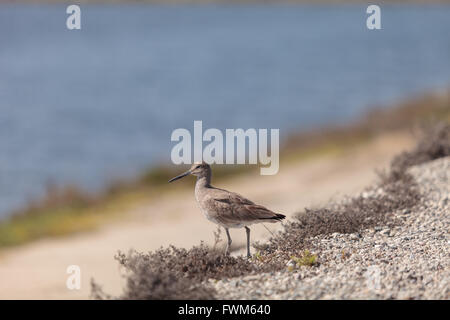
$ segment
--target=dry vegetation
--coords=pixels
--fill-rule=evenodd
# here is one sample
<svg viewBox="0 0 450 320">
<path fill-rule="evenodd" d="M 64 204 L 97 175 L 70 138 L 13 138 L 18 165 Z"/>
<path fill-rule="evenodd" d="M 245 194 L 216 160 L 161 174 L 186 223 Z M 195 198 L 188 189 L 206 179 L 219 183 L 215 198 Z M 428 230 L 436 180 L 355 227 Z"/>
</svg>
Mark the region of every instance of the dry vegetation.
<svg viewBox="0 0 450 320">
<path fill-rule="evenodd" d="M 214 299 L 214 292 L 207 284 L 207 279 L 218 279 L 235 277 L 255 273 L 276 271 L 286 268 L 286 262 L 292 259 L 302 265 L 313 267 L 318 263 L 315 256 L 308 250 L 314 246 L 312 237 L 334 233 L 354 233 L 366 228 L 401 223 L 392 218 L 392 214 L 399 210 L 411 210 L 421 199 L 414 179 L 405 171 L 408 167 L 450 155 L 450 124 L 440 123 L 425 131 L 415 149 L 401 154 L 393 159 L 389 172 L 380 174 L 380 183 L 368 189 L 359 196 L 347 199 L 339 203 L 330 203 L 326 208 L 308 209 L 300 213 L 291 221 L 286 223 L 283 231 L 271 238 L 267 245 L 256 245 L 259 250 L 252 260 L 239 257 L 226 256 L 215 248 L 209 248 L 202 244 L 189 250 L 172 247 L 145 254 L 131 251 L 128 255 L 119 252 L 116 258 L 126 271 L 126 289 L 119 299 Z M 97 299 L 107 299 L 114 298 L 101 291 L 100 286 L 92 282 L 92 296 Z"/>
</svg>

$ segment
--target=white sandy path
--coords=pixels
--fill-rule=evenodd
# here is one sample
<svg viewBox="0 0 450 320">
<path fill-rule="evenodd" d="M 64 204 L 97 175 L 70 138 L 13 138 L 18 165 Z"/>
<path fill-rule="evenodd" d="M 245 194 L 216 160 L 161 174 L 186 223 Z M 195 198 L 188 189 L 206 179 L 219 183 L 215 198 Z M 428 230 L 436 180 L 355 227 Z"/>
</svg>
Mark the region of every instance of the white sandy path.
<svg viewBox="0 0 450 320">
<path fill-rule="evenodd" d="M 141 251 L 147 251 L 171 244 L 188 248 L 203 241 L 213 243 L 213 232 L 217 227 L 207 221 L 200 212 L 195 202 L 192 189 L 176 193 L 167 193 L 130 213 L 129 218 L 118 223 L 110 224 L 95 232 L 80 234 L 64 238 L 43 240 L 20 247 L 0 252 L 0 299 L 88 299 L 90 290 L 89 282 L 92 277 L 109 293 L 119 294 L 124 286 L 118 266 L 113 257 L 118 250 L 127 251 L 131 248 Z M 289 216 L 301 209 L 322 204 L 330 199 L 357 192 L 375 179 L 375 170 L 387 167 L 392 156 L 412 145 L 412 139 L 406 134 L 400 133 L 382 137 L 369 144 L 355 148 L 344 155 L 323 158 L 305 162 L 282 165 L 278 174 L 274 176 L 241 176 L 222 183 L 220 187 L 235 191 L 277 212 L 284 213 Z M 66 288 L 66 268 L 70 265 L 81 266 L 82 289 L 71 291 Z M 252 226 L 252 240 L 265 240 L 271 235 L 260 225 Z M 241 229 L 232 229 L 233 244 L 241 245 L 245 244 L 245 232 Z M 266 224 L 272 231 L 278 226 L 271 224 Z"/>
</svg>

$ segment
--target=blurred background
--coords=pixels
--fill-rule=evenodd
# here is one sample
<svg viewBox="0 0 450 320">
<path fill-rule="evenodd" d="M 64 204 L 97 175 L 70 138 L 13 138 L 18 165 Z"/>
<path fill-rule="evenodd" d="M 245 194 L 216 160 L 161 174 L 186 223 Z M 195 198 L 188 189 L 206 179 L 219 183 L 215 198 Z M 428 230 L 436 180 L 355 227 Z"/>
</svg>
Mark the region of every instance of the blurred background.
<svg viewBox="0 0 450 320">
<path fill-rule="evenodd" d="M 279 128 L 282 142 L 288 144 L 300 132 L 325 132 L 326 128 L 350 126 L 370 112 L 394 110 L 405 101 L 421 101 L 413 107 L 424 112 L 433 105 L 424 96 L 445 94 L 450 84 L 450 6 L 446 4 L 381 4 L 381 30 L 367 30 L 367 4 L 287 4 L 235 3 L 180 4 L 114 3 L 81 3 L 81 30 L 67 30 L 66 3 L 0 3 L 0 246 L 9 247 L 35 239 L 62 235 L 99 224 L 91 219 L 93 215 L 109 210 L 111 202 L 117 208 L 158 191 L 145 189 L 142 195 L 131 192 L 144 181 L 164 181 L 169 174 L 164 167 L 170 163 L 171 133 L 176 128 L 193 129 L 193 120 L 202 120 L 204 128 Z M 405 119 L 410 112 L 406 109 L 395 117 L 383 112 L 382 122 Z M 389 154 L 409 144 L 395 138 L 388 143 Z M 448 95 L 443 101 L 438 99 L 439 109 L 448 113 Z M 127 199 L 118 201 L 115 197 L 117 190 L 126 190 Z M 301 203 L 292 203 L 286 209 L 296 209 Z M 89 217 L 80 225 L 81 212 Z M 391 122 L 391 129 L 398 126 Z"/>
</svg>

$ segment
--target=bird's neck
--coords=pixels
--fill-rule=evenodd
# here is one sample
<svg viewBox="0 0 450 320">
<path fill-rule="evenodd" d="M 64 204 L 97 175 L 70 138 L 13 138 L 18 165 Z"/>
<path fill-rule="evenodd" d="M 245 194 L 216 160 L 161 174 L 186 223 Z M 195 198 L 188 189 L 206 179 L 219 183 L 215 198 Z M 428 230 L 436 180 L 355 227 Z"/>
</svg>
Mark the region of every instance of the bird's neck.
<svg viewBox="0 0 450 320">
<path fill-rule="evenodd" d="M 209 187 L 210 185 L 211 180 L 211 176 L 210 175 L 206 175 L 208 176 L 198 177 L 196 183 L 196 188 L 200 188 Z"/>
</svg>

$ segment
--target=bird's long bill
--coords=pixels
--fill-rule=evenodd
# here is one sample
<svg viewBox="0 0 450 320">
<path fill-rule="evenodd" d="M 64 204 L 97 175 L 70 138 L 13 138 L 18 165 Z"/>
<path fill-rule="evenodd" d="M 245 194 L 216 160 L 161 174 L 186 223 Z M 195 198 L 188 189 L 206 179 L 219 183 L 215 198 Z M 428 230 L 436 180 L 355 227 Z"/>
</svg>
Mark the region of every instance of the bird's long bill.
<svg viewBox="0 0 450 320">
<path fill-rule="evenodd" d="M 189 170 L 173 178 L 168 181 L 169 183 L 175 181 L 184 177 L 190 174 L 192 172 Z"/>
</svg>

